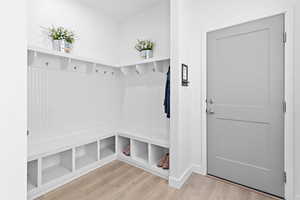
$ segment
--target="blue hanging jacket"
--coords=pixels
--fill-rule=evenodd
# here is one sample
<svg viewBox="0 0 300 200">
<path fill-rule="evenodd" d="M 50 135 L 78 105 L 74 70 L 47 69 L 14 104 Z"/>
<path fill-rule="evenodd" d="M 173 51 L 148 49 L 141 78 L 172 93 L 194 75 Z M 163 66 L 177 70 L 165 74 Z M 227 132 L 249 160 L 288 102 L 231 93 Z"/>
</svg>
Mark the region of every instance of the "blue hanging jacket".
<svg viewBox="0 0 300 200">
<path fill-rule="evenodd" d="M 171 107 L 170 102 L 170 66 L 167 73 L 167 78 L 165 90 L 164 108 L 164 110 L 167 116 L 167 118 L 170 118 L 170 105 Z"/>
</svg>

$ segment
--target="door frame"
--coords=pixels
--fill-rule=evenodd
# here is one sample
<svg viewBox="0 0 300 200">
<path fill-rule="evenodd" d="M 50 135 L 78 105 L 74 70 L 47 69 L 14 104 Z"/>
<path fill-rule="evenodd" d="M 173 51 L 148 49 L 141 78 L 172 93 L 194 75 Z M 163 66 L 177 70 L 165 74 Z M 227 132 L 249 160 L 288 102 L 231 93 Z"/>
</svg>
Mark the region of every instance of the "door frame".
<svg viewBox="0 0 300 200">
<path fill-rule="evenodd" d="M 285 31 L 287 34 L 287 41 L 285 45 L 285 53 L 284 57 L 285 61 L 284 67 L 285 77 L 284 84 L 285 82 L 285 98 L 287 105 L 285 116 L 284 125 L 284 136 L 285 140 L 284 145 L 284 167 L 287 174 L 287 181 L 285 185 L 285 199 L 292 200 L 295 198 L 294 187 L 294 117 L 294 57 L 294 7 L 289 7 L 284 9 L 273 11 L 259 17 L 238 22 L 234 24 L 228 24 L 223 26 L 208 28 L 204 30 L 201 41 L 203 45 L 202 46 L 201 59 L 202 57 L 201 74 L 202 80 L 201 84 L 202 94 L 201 116 L 202 134 L 201 138 L 202 148 L 202 160 L 201 158 L 202 166 L 202 171 L 206 176 L 207 172 L 207 125 L 206 104 L 205 99 L 207 99 L 207 34 L 212 31 L 237 25 L 281 14 L 285 14 Z"/>
</svg>

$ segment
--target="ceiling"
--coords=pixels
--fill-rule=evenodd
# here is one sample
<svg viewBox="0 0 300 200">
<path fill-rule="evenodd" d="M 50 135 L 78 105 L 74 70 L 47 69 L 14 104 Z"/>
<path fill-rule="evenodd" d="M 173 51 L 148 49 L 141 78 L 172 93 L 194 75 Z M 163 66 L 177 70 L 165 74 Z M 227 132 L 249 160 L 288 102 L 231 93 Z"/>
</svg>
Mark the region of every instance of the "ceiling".
<svg viewBox="0 0 300 200">
<path fill-rule="evenodd" d="M 96 8 L 97 9 L 119 21 L 130 16 L 140 12 L 165 0 L 77 0 L 81 2 L 79 3 L 85 4 L 90 7 Z"/>
</svg>

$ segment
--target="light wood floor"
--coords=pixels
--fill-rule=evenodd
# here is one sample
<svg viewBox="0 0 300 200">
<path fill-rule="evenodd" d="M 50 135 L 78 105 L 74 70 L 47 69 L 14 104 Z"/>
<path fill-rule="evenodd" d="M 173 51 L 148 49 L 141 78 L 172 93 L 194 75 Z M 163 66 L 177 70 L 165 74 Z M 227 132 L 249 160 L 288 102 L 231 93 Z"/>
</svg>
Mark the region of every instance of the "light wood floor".
<svg viewBox="0 0 300 200">
<path fill-rule="evenodd" d="M 236 185 L 224 182 L 215 178 L 193 174 L 184 186 L 179 190 L 168 187 L 167 181 L 144 171 L 119 161 L 115 161 L 88 174 L 62 187 L 39 198 L 39 200 L 274 200 L 273 198 L 247 189 Z"/>
</svg>

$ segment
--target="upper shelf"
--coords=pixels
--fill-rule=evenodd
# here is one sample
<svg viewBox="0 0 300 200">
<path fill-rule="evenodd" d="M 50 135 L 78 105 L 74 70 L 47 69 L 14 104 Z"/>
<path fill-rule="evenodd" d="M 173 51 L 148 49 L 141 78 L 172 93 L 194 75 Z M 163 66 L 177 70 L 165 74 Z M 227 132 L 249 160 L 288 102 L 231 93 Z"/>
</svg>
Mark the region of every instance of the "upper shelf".
<svg viewBox="0 0 300 200">
<path fill-rule="evenodd" d="M 28 50 L 35 53 L 48 54 L 46 55 L 57 56 L 63 58 L 65 58 L 71 60 L 76 60 L 78 61 L 90 63 L 96 66 L 96 65 L 106 67 L 120 68 L 121 70 L 124 74 L 137 73 L 139 74 L 144 73 L 151 70 L 152 71 L 166 72 L 170 63 L 170 58 L 168 57 L 159 58 L 155 58 L 139 61 L 135 63 L 129 63 L 117 65 L 111 64 L 106 63 L 102 61 L 94 59 L 82 57 L 75 55 L 56 51 L 42 48 L 34 46 L 28 46 Z"/>
<path fill-rule="evenodd" d="M 78 60 L 95 64 L 107 66 L 114 67 L 118 67 L 118 66 L 106 63 L 105 62 L 94 59 L 88 58 L 83 57 L 67 53 L 61 52 L 56 51 L 42 48 L 34 46 L 28 46 L 28 50 L 39 53 L 41 53 L 56 56 L 60 57 L 67 58 L 75 60 Z"/>
</svg>

